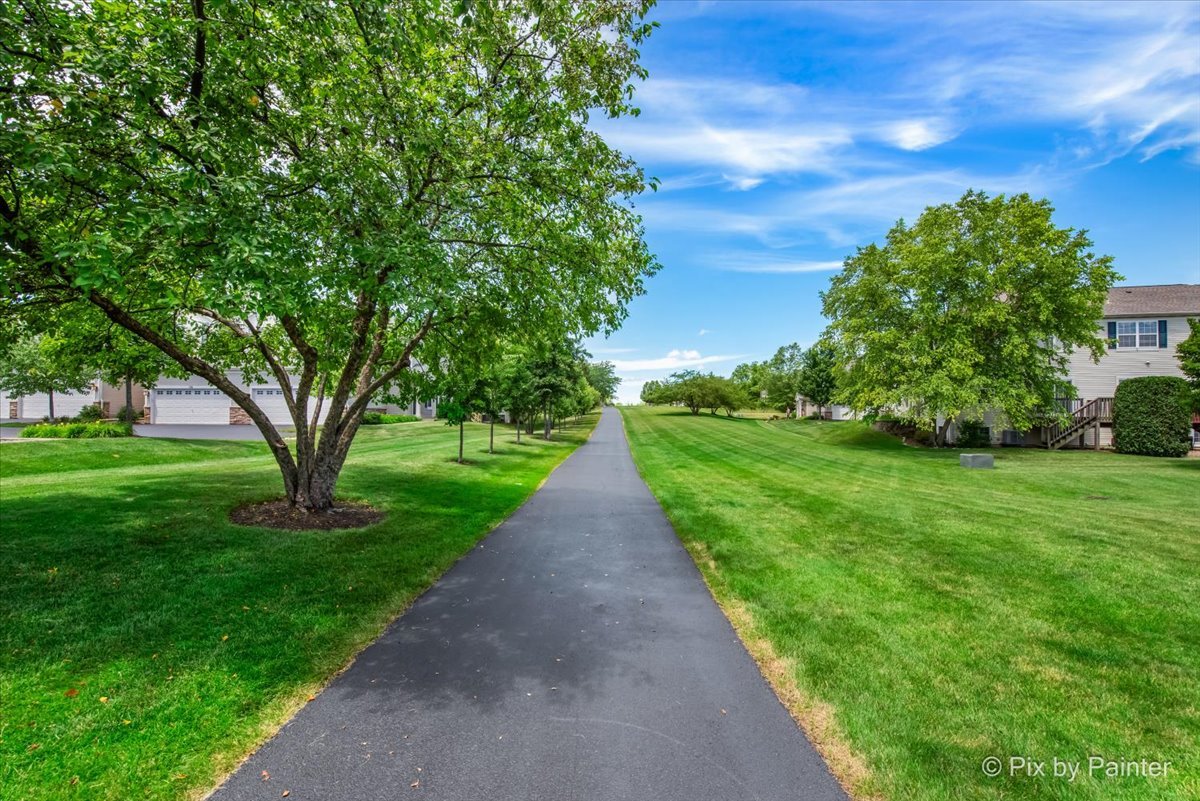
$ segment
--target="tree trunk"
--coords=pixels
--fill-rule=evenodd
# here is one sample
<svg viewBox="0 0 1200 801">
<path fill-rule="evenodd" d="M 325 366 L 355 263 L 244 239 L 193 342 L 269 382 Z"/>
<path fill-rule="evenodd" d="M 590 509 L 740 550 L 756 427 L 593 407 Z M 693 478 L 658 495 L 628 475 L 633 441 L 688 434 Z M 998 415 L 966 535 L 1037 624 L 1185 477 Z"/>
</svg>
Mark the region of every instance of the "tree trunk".
<svg viewBox="0 0 1200 801">
<path fill-rule="evenodd" d="M 489 454 L 494 454 L 494 416 L 490 416 L 489 425 Z"/>
<path fill-rule="evenodd" d="M 549 441 L 551 438 L 551 420 L 548 405 L 544 410 L 544 423 L 543 436 L 544 440 Z"/>
<path fill-rule="evenodd" d="M 460 420 L 459 429 L 459 438 L 458 461 L 459 465 L 463 463 L 464 441 L 464 422 Z"/>
<path fill-rule="evenodd" d="M 935 446 L 940 448 L 942 447 L 946 447 L 947 443 L 948 434 L 951 422 L 950 420 L 947 420 L 940 428 L 935 435 Z"/>
<path fill-rule="evenodd" d="M 520 444 L 521 440 L 521 435 L 522 423 L 518 418 L 514 416 L 515 427 L 516 431 L 516 436 L 517 444 Z"/>
<path fill-rule="evenodd" d="M 48 393 L 48 408 L 50 421 L 54 422 L 55 418 L 54 401 L 54 392 L 51 388 Z"/>
<path fill-rule="evenodd" d="M 133 396 L 131 375 L 128 371 L 125 376 L 125 405 L 127 420 L 122 421 L 132 423 L 135 419 L 133 407 Z"/>
</svg>

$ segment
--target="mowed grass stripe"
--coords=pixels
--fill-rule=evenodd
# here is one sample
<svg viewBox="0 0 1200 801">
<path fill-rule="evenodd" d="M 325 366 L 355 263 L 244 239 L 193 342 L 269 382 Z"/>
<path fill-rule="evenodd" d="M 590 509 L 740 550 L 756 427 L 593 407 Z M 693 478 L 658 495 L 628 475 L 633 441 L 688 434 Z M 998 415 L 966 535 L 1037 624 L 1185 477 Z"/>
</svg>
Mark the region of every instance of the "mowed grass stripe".
<svg viewBox="0 0 1200 801">
<path fill-rule="evenodd" d="M 1193 511 L 1200 461 L 1138 459 L 1107 454 L 1001 450 L 995 472 L 960 469 L 956 453 L 910 449 L 857 423 L 767 422 L 696 417 L 671 409 L 624 409 L 636 461 L 721 600 L 750 614 L 748 637 L 763 636 L 791 663 L 787 680 L 808 699 L 831 705 L 844 743 L 864 758 L 872 774 L 855 789 L 891 799 L 1180 799 L 1196 797 L 1200 722 L 1200 529 Z M 986 778 L 979 765 L 989 755 L 1085 760 L 1091 755 L 1174 761 L 1167 779 L 1081 777 L 1073 783 L 1016 777 Z"/>
<path fill-rule="evenodd" d="M 511 427 L 497 428 L 497 454 L 487 454 L 488 427 L 467 425 L 466 465 L 455 464 L 458 430 L 438 423 L 383 426 L 362 430 L 339 484 L 339 495 L 363 499 L 388 512 L 384 522 L 363 530 L 325 532 L 292 532 L 236 527 L 227 522 L 230 507 L 281 494 L 280 477 L 263 443 L 188 443 L 148 440 L 31 442 L 0 447 L 0 787 L 5 798 L 170 799 L 199 796 L 283 721 L 429 584 L 530 495 L 550 471 L 586 438 L 598 417 L 592 416 L 545 442 L 530 436 L 515 446 Z M 86 469 L 62 469 L 65 461 Z"/>
</svg>

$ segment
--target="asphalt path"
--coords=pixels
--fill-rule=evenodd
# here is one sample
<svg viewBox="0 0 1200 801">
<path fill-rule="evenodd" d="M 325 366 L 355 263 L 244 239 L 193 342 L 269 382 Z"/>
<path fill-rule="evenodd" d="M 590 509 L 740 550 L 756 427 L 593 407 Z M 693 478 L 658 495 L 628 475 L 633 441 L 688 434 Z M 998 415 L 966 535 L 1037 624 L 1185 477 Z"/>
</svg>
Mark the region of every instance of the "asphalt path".
<svg viewBox="0 0 1200 801">
<path fill-rule="evenodd" d="M 653 801 L 846 800 L 846 796 L 765 681 L 710 595 L 697 569 L 633 465 L 619 413 L 606 408 L 592 437 L 558 468 L 532 498 L 450 570 L 347 669 L 230 777 L 211 797 L 216 801 L 272 799 L 339 801 L 412 798 L 476 801 Z"/>
</svg>

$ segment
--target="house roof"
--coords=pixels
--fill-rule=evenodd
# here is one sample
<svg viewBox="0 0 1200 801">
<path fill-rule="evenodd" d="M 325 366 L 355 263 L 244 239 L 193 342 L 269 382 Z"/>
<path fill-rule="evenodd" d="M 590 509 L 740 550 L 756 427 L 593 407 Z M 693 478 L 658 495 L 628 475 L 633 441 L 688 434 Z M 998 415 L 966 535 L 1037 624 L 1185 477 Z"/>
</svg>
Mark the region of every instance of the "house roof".
<svg viewBox="0 0 1200 801">
<path fill-rule="evenodd" d="M 1111 288 L 1104 309 L 1104 317 L 1160 315 L 1200 315 L 1200 284 L 1169 284 L 1145 286 L 1120 286 Z"/>
</svg>

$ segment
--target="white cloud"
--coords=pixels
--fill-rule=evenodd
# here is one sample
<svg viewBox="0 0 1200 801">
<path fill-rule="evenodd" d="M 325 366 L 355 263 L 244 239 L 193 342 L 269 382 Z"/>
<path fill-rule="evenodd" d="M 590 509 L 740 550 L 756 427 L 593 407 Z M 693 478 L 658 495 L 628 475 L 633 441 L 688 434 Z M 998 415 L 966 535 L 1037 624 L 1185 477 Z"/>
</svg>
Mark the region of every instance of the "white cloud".
<svg viewBox="0 0 1200 801">
<path fill-rule="evenodd" d="M 699 351 L 690 349 L 673 349 L 664 357 L 649 359 L 614 360 L 614 365 L 618 373 L 629 372 L 641 372 L 654 371 L 665 372 L 696 367 L 743 358 L 743 355 L 719 355 L 703 356 Z"/>
<path fill-rule="evenodd" d="M 702 337 L 710 333 L 714 332 L 705 328 L 701 328 L 698 332 L 697 336 Z"/>
<path fill-rule="evenodd" d="M 912 151 L 921 151 L 935 146 L 954 138 L 954 134 L 946 123 L 940 120 L 905 120 L 884 125 L 881 131 L 881 139 L 901 149 Z"/>
<path fill-rule="evenodd" d="M 650 123 L 633 122 L 605 128 L 604 138 L 619 149 L 633 154 L 642 162 L 653 165 L 705 166 L 729 175 L 726 179 L 735 189 L 749 189 L 761 183 L 763 176 L 782 173 L 827 172 L 833 169 L 839 151 L 852 143 L 849 134 L 837 127 L 831 126 L 805 130 L 788 126 L 755 128 L 727 126 L 696 121 L 670 120 Z"/>
</svg>

